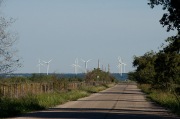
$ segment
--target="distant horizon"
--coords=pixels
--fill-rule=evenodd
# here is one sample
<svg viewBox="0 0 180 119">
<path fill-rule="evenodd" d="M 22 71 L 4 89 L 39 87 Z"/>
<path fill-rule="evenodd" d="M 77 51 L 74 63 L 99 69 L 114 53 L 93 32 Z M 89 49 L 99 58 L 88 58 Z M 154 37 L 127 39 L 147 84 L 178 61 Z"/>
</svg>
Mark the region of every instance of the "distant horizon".
<svg viewBox="0 0 180 119">
<path fill-rule="evenodd" d="M 72 77 L 84 78 L 86 75 L 86 73 L 77 73 L 79 74 L 71 73 L 51 73 L 48 75 L 45 74 L 47 73 L 39 73 L 41 74 L 37 73 L 15 73 L 11 74 L 5 75 L 7 77 L 13 77 L 13 76 L 17 77 L 15 76 L 20 77 L 30 77 L 34 75 L 38 75 L 49 76 L 55 75 L 63 78 L 74 78 Z M 117 79 L 120 80 L 124 80 L 128 78 L 128 73 L 122 73 L 122 75 L 119 73 L 109 73 Z"/>
<path fill-rule="evenodd" d="M 46 73 L 20 73 L 14 72 L 16 73 L 9 73 L 12 74 L 45 74 L 46 76 Z M 49 75 L 56 74 L 74 74 L 77 75 L 74 73 L 49 73 Z M 120 74 L 120 73 L 112 72 L 114 73 L 110 72 L 110 74 Z M 127 73 L 121 73 L 123 74 L 128 74 L 130 72 L 125 72 Z M 76 73 L 79 74 L 87 74 L 85 73 Z"/>
<path fill-rule="evenodd" d="M 56 73 L 66 72 L 73 73 L 74 69 L 70 66 L 74 63 L 77 57 L 79 60 L 79 65 L 83 68 L 80 70 L 84 70 L 84 63 L 80 60 L 81 58 L 85 60 L 92 59 L 88 64 L 88 70 L 93 70 L 98 64 L 98 60 L 100 60 L 101 65 L 99 65 L 107 68 L 109 63 L 111 72 L 118 72 L 118 57 L 122 58 L 123 62 L 127 64 L 126 68 L 126 72 L 134 71 L 135 69 L 132 64 L 134 55 L 137 56 L 142 56 L 147 52 L 152 50 L 156 52 L 161 44 L 165 42 L 164 40 L 169 36 L 176 35 L 177 31 L 166 32 L 166 28 L 163 28 L 159 22 L 164 12 L 161 7 L 157 7 L 151 10 L 147 0 L 140 0 L 136 1 L 128 0 L 112 0 L 114 1 L 106 0 L 54 0 L 52 1 L 48 0 L 44 1 L 32 0 L 28 1 L 22 0 L 7 0 L 2 2 L 1 7 L 1 14 L 7 18 L 14 18 L 15 22 L 7 29 L 18 34 L 18 40 L 13 47 L 16 47 L 18 51 L 15 55 L 19 57 L 23 66 L 16 71 L 16 73 L 38 73 L 38 67 L 37 67 L 39 59 L 46 61 L 53 59 L 50 63 L 49 73 L 57 72 Z M 45 73 L 47 68 L 42 66 L 41 72 Z"/>
</svg>

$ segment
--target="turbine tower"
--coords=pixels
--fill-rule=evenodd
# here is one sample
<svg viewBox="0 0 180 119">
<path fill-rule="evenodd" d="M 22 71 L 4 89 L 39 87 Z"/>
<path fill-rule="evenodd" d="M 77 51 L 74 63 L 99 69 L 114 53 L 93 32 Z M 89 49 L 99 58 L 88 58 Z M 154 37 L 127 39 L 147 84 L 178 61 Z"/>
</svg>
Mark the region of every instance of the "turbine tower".
<svg viewBox="0 0 180 119">
<path fill-rule="evenodd" d="M 118 64 L 117 67 L 119 69 L 119 73 L 122 77 L 122 64 Z"/>
<path fill-rule="evenodd" d="M 120 58 L 122 57 L 118 57 L 118 62 L 119 74 L 120 72 L 122 77 L 122 73 L 123 73 L 127 72 L 125 70 L 125 68 L 127 64 L 123 62 L 124 61 Z M 123 68 L 123 69 L 122 70 L 122 68 Z"/>
<path fill-rule="evenodd" d="M 52 60 L 47 61 L 49 62 L 43 61 L 47 66 L 47 74 L 48 76 L 49 67 L 49 63 L 53 60 L 51 59 Z"/>
<path fill-rule="evenodd" d="M 80 67 L 78 63 L 78 58 L 75 59 L 75 64 L 72 64 L 72 65 L 74 68 L 74 72 L 77 76 L 77 68 Z"/>
<path fill-rule="evenodd" d="M 121 75 L 122 77 L 122 67 L 123 63 L 122 62 L 121 57 L 118 57 L 118 66 L 117 67 L 119 68 L 119 72 Z"/>
<path fill-rule="evenodd" d="M 86 63 L 85 64 L 85 73 L 87 73 L 87 63 L 92 60 L 90 59 L 86 61 L 82 59 L 81 58 L 82 62 Z"/>
<path fill-rule="evenodd" d="M 125 68 L 127 64 L 126 64 L 122 62 L 124 69 L 123 73 L 126 73 Z"/>
<path fill-rule="evenodd" d="M 39 62 L 37 66 L 38 66 L 39 70 L 39 75 L 41 72 L 41 65 L 43 65 L 41 62 L 40 58 L 39 61 Z"/>
</svg>

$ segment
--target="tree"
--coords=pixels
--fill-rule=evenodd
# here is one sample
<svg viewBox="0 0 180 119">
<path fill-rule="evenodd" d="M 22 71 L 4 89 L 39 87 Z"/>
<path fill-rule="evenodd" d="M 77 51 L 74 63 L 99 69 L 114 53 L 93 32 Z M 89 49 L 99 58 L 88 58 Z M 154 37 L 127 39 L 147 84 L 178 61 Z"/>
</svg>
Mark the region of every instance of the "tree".
<svg viewBox="0 0 180 119">
<path fill-rule="evenodd" d="M 138 81 L 136 80 L 138 79 L 137 72 L 129 72 L 128 75 L 128 80 L 134 81 Z"/>
<path fill-rule="evenodd" d="M 163 6 L 163 10 L 167 10 L 168 12 L 169 13 L 164 13 L 160 21 L 160 23 L 164 26 L 162 27 L 167 26 L 167 31 L 168 31 L 172 30 L 177 29 L 179 35 L 180 33 L 180 0 L 149 0 L 149 3 L 148 4 L 152 7 L 150 8 L 154 8 L 155 5 L 161 5 Z"/>
<path fill-rule="evenodd" d="M 166 39 L 165 41 L 169 43 L 168 44 L 167 46 L 163 48 L 163 52 L 167 53 L 171 52 L 169 53 L 174 53 L 172 52 L 179 54 L 180 54 L 180 35 L 176 35 L 178 36 L 173 36 Z"/>
<path fill-rule="evenodd" d="M 0 74 L 9 73 L 10 73 L 16 70 L 17 68 L 18 67 L 22 65 L 19 63 L 19 59 L 16 55 L 17 50 L 13 48 L 13 46 L 17 39 L 17 35 L 12 33 L 9 30 L 8 32 L 8 27 L 14 22 L 12 18 L 8 20 L 1 16 L 0 17 Z M 0 0 L 0 5 L 2 1 Z"/>
<path fill-rule="evenodd" d="M 158 79 L 158 83 L 165 88 L 171 88 L 170 85 L 178 83 L 179 85 L 180 83 L 180 38 L 177 36 L 174 36 L 170 37 L 166 40 L 165 41 L 169 44 L 157 53 L 157 58 L 155 62 L 155 70 L 157 74 L 156 79 Z"/>
<path fill-rule="evenodd" d="M 170 87 L 170 85 L 175 83 L 180 82 L 179 80 L 180 76 L 180 0 L 149 0 L 149 3 L 148 3 L 151 7 L 152 8 L 157 5 L 161 5 L 163 6 L 163 10 L 167 10 L 167 13 L 164 13 L 160 21 L 160 23 L 164 26 L 162 27 L 167 26 L 167 31 L 174 30 L 176 29 L 178 33 L 177 34 L 176 36 L 172 36 L 168 38 L 165 41 L 169 44 L 166 46 L 161 50 L 159 52 L 157 55 L 157 58 L 155 62 L 155 70 L 157 74 L 156 77 L 158 80 L 158 82 L 166 88 Z"/>
<path fill-rule="evenodd" d="M 157 56 L 158 56 L 155 62 L 155 70 L 157 74 L 156 77 L 157 81 L 156 84 L 160 85 L 167 89 L 168 88 L 170 88 L 171 84 L 173 84 L 177 82 L 179 82 L 180 74 L 180 55 L 176 53 L 165 53 L 160 52 Z"/>
<path fill-rule="evenodd" d="M 156 73 L 155 72 L 154 67 L 154 63 L 156 59 L 156 52 L 155 54 L 152 50 L 151 52 L 148 52 L 143 55 L 144 56 L 136 57 L 136 56 L 134 57 L 133 66 L 136 67 L 137 67 L 136 72 L 135 71 L 134 75 L 136 79 L 139 83 L 151 83 L 151 85 L 154 81 L 154 77 Z"/>
<path fill-rule="evenodd" d="M 108 82 L 114 82 L 115 80 L 116 79 L 112 76 L 111 75 L 109 72 L 105 72 L 101 70 L 99 69 L 101 68 L 99 68 L 92 70 L 92 71 L 87 73 L 86 76 L 85 80 L 86 82 L 101 81 L 105 83 Z"/>
</svg>

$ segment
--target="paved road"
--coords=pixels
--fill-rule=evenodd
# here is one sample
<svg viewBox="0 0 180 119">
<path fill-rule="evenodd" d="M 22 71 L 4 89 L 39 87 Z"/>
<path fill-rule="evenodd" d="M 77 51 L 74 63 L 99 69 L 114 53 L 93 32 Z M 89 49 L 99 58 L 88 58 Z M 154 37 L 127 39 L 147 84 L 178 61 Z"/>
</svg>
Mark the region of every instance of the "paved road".
<svg viewBox="0 0 180 119">
<path fill-rule="evenodd" d="M 43 118 L 48 119 L 97 119 L 176 119 L 178 118 L 168 114 L 168 111 L 162 108 L 157 106 L 151 102 L 147 101 L 146 102 L 145 96 L 137 87 L 135 84 L 125 84 L 121 85 L 116 85 L 116 86 L 106 90 L 99 93 L 94 94 L 88 97 L 80 99 L 77 101 L 68 102 L 68 103 L 43 111 L 41 111 L 30 113 L 20 117 L 15 118 L 18 119 L 26 119 L 24 118 L 33 119 L 39 119 Z"/>
</svg>

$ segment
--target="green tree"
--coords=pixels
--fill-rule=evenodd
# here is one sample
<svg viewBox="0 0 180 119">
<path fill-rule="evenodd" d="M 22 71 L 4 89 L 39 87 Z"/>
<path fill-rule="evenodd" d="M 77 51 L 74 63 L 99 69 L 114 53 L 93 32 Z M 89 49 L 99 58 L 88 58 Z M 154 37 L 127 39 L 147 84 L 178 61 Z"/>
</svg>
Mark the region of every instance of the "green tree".
<svg viewBox="0 0 180 119">
<path fill-rule="evenodd" d="M 98 68 L 93 70 L 92 71 L 87 73 L 85 78 L 86 82 L 98 81 L 107 82 L 114 82 L 115 80 L 116 79 L 112 76 L 111 76 L 109 72 L 105 72 L 101 70 Z"/>
<path fill-rule="evenodd" d="M 137 67 L 136 72 L 133 74 L 138 82 L 141 83 L 153 83 L 155 74 L 154 63 L 156 59 L 156 52 L 155 54 L 152 50 L 151 52 L 148 52 L 144 54 L 145 55 L 139 57 L 135 56 L 134 58 L 133 65 L 135 67 Z"/>
<path fill-rule="evenodd" d="M 159 52 L 157 55 L 157 58 L 155 62 L 155 70 L 157 74 L 156 79 L 158 79 L 158 84 L 166 88 L 171 88 L 170 84 L 171 85 L 175 83 L 179 83 L 180 81 L 180 40 L 177 36 L 173 37 L 175 36 L 171 37 L 170 37 L 166 40 L 165 41 L 169 44 L 161 50 Z"/>
<path fill-rule="evenodd" d="M 179 54 L 180 52 L 180 35 L 176 35 L 178 36 L 173 36 L 166 39 L 165 41 L 169 43 L 168 44 L 167 46 L 163 48 L 163 52 L 167 53 L 171 53 L 169 52 L 174 53 L 175 53 Z"/>
<path fill-rule="evenodd" d="M 138 73 L 136 72 L 129 72 L 128 75 L 128 80 L 137 81 L 138 77 L 136 74 Z"/>
<path fill-rule="evenodd" d="M 163 10 L 167 10 L 167 13 L 164 13 L 161 19 L 160 18 L 160 23 L 164 26 L 162 27 L 167 26 L 167 31 L 168 31 L 172 30 L 177 29 L 179 35 L 180 33 L 180 0 L 149 0 L 149 3 L 148 4 L 152 7 L 150 8 L 154 8 L 154 6 L 158 5 L 162 5 L 163 9 Z"/>
<path fill-rule="evenodd" d="M 148 4 L 153 8 L 158 5 L 160 5 L 164 8 L 162 9 L 167 11 L 167 12 L 163 14 L 162 19 L 161 17 L 160 22 L 163 26 L 167 26 L 167 30 L 168 32 L 171 30 L 177 30 L 177 32 L 178 32 L 176 36 L 172 36 L 168 38 L 165 41 L 169 44 L 166 46 L 161 50 L 159 52 L 157 55 L 157 58 L 155 62 L 155 70 L 157 74 L 156 77 L 158 79 L 157 83 L 158 83 L 166 88 L 171 87 L 169 86 L 173 84 L 179 82 L 180 74 L 180 61 L 179 57 L 180 53 L 180 0 L 149 0 L 149 2 Z"/>
</svg>

